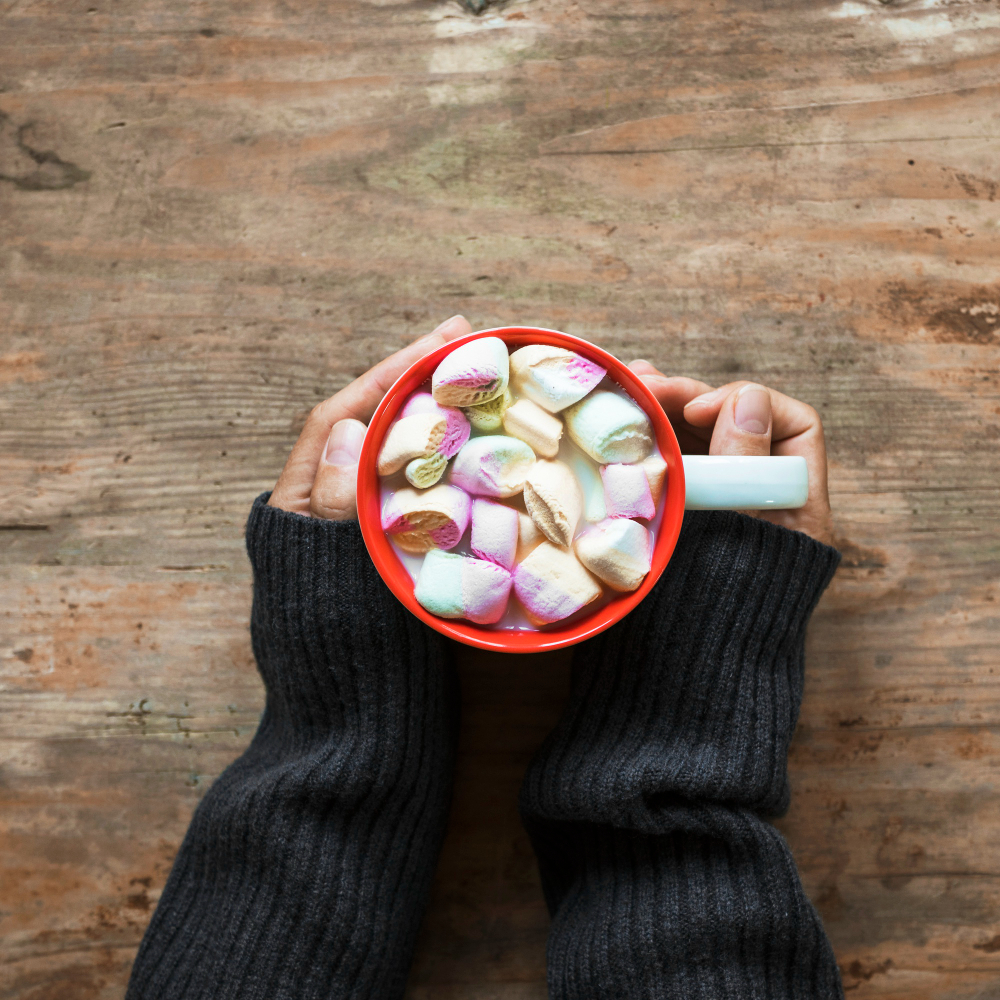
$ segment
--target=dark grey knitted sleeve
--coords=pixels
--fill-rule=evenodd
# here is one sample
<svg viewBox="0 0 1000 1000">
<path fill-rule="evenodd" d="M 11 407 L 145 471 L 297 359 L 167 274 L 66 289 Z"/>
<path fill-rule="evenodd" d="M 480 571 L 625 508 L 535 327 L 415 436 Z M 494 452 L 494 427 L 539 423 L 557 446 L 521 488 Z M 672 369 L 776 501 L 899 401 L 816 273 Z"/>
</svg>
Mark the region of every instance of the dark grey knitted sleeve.
<svg viewBox="0 0 1000 1000">
<path fill-rule="evenodd" d="M 312 520 L 266 506 L 267 494 L 256 500 L 247 527 L 247 545 L 254 571 L 253 647 L 266 689 L 266 708 L 249 749 L 215 781 L 198 808 L 133 966 L 127 1000 L 341 1000 L 390 1000 L 401 996 L 447 819 L 457 724 L 457 697 L 447 643 L 403 609 L 382 583 L 367 555 L 357 524 Z"/>
<path fill-rule="evenodd" d="M 548 950 L 549 995 L 554 1000 L 824 1000 L 843 997 L 838 971 L 820 920 L 805 896 L 785 840 L 764 818 L 782 813 L 789 800 L 786 757 L 802 694 L 804 633 L 809 616 L 839 562 L 839 553 L 801 534 L 735 512 L 688 513 L 675 555 L 651 595 L 622 622 L 580 648 L 574 660 L 572 692 L 565 714 L 530 766 L 522 791 L 520 809 L 536 850 L 552 921 Z"/>
</svg>

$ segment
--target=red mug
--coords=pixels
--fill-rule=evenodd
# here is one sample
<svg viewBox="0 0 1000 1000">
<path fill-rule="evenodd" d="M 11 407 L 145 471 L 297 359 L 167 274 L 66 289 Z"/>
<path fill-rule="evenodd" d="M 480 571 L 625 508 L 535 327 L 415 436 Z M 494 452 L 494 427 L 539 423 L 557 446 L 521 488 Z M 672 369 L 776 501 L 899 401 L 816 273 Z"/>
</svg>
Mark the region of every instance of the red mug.
<svg viewBox="0 0 1000 1000">
<path fill-rule="evenodd" d="M 589 342 L 561 332 L 531 327 L 506 327 L 472 333 L 448 343 L 414 363 L 389 389 L 370 421 L 359 460 L 357 499 L 360 527 L 371 558 L 387 586 L 411 613 L 445 636 L 478 648 L 506 652 L 536 652 L 569 646 L 600 633 L 624 617 L 650 592 L 672 555 L 683 521 L 686 493 L 683 461 L 676 436 L 660 405 L 644 383 L 622 362 Z M 667 465 L 666 489 L 662 500 L 663 516 L 653 547 L 650 570 L 637 591 L 615 595 L 591 613 L 566 624 L 554 623 L 536 631 L 496 629 L 461 620 L 440 618 L 427 612 L 414 598 L 414 582 L 381 527 L 380 479 L 375 468 L 384 437 L 408 397 L 429 379 L 443 358 L 464 343 L 484 337 L 499 337 L 511 350 L 530 344 L 548 344 L 571 350 L 600 365 L 646 412 L 652 424 L 659 450 Z"/>
</svg>

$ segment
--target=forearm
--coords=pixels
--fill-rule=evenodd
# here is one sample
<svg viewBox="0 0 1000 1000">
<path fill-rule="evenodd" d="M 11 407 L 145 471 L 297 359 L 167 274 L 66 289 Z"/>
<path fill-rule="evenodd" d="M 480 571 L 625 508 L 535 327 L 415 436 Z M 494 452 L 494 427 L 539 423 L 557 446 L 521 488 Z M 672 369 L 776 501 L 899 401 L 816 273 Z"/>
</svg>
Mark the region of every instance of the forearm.
<svg viewBox="0 0 1000 1000">
<path fill-rule="evenodd" d="M 839 996 L 835 965 L 816 915 L 803 894 L 785 843 L 762 817 L 782 812 L 787 803 L 786 755 L 801 699 L 803 637 L 808 617 L 837 564 L 836 552 L 804 536 L 740 514 L 689 514 L 676 553 L 653 593 L 626 620 L 581 648 L 575 660 L 572 693 L 564 717 L 529 769 L 522 795 L 522 812 L 538 853 L 547 898 L 554 915 L 549 958 L 551 996 L 562 998 L 610 996 L 613 981 L 635 977 L 634 997 L 786 998 Z"/>
<path fill-rule="evenodd" d="M 266 507 L 258 499 L 248 524 L 247 542 L 255 575 L 252 631 L 254 650 L 267 692 L 266 710 L 250 747 L 214 784 L 197 810 L 135 964 L 128 997 L 351 998 L 400 996 L 447 815 L 456 726 L 454 680 L 445 643 L 401 607 L 380 581 L 366 553 L 356 524 L 321 521 Z"/>
</svg>

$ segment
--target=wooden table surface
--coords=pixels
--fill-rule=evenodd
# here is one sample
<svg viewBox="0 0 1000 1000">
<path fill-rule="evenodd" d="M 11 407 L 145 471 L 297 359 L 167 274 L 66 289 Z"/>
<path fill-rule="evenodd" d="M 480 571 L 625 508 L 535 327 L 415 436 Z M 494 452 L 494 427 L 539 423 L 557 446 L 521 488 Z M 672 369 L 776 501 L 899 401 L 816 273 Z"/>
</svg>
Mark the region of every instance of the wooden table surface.
<svg viewBox="0 0 1000 1000">
<path fill-rule="evenodd" d="M 828 427 L 834 511 L 845 562 L 811 623 L 805 702 L 791 757 L 794 804 L 781 824 L 829 931 L 853 1000 L 1000 998 L 1000 658 L 998 654 L 1000 467 L 1000 8 L 995 0 L 513 0 L 476 16 L 442 0 L 201 0 L 0 0 L 0 916 L 0 999 L 89 1000 L 121 997 L 133 955 L 197 800 L 250 739 L 263 701 L 247 633 L 250 575 L 241 537 L 250 499 L 272 484 L 307 410 L 383 356 L 458 311 L 478 328 L 518 322 L 553 327 L 714 383 L 748 375 L 815 404 Z M 523 659 L 467 653 L 462 664 L 465 710 L 455 811 L 407 996 L 472 1000 L 542 1000 L 547 917 L 514 797 L 526 760 L 556 719 L 568 682 L 568 655 Z"/>
</svg>

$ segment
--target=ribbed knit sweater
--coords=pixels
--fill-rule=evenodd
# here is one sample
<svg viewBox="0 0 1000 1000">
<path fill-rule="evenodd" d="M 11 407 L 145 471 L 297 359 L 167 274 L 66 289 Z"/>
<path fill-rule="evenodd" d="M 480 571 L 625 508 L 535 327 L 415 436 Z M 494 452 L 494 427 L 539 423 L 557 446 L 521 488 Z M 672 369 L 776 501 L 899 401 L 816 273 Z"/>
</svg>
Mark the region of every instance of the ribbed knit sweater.
<svg viewBox="0 0 1000 1000">
<path fill-rule="evenodd" d="M 529 768 L 521 796 L 521 812 L 535 846 L 552 921 L 548 953 L 551 1000 L 824 1000 L 843 996 L 833 955 L 783 839 L 766 820 L 787 806 L 786 756 L 801 697 L 804 631 L 809 615 L 837 565 L 838 553 L 798 533 L 734 513 L 688 513 L 676 552 L 652 594 L 620 624 L 577 648 L 571 695 L 564 716 Z M 255 502 L 247 527 L 247 545 L 254 571 L 253 648 L 266 689 L 266 708 L 251 746 L 211 787 L 196 811 L 133 967 L 127 1000 L 396 1000 L 401 996 L 447 819 L 458 719 L 450 645 L 404 610 L 384 586 L 367 556 L 357 525 L 309 519 L 268 507 L 266 493 Z"/>
</svg>

